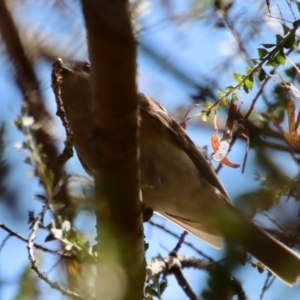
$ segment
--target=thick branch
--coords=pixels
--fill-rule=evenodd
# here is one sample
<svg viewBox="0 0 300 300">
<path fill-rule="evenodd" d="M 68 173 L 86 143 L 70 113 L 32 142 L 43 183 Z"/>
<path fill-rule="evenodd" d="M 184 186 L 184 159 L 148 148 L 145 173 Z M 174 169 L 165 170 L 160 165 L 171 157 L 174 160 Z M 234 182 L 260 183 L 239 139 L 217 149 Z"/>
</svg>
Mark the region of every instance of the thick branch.
<svg viewBox="0 0 300 300">
<path fill-rule="evenodd" d="M 121 0 L 112 1 L 108 0 L 82 0 L 82 4 L 87 28 L 91 66 L 92 84 L 94 133 L 93 138 L 95 163 L 93 167 L 97 171 L 96 182 L 97 195 L 95 200 L 99 249 L 98 253 L 99 261 L 98 265 L 99 287 L 97 293 L 98 299 L 142 299 L 145 274 L 145 267 L 142 224 L 141 203 L 139 199 L 139 187 L 137 147 L 137 91 L 135 78 L 136 74 L 136 43 L 132 32 L 127 1 Z"/>
</svg>

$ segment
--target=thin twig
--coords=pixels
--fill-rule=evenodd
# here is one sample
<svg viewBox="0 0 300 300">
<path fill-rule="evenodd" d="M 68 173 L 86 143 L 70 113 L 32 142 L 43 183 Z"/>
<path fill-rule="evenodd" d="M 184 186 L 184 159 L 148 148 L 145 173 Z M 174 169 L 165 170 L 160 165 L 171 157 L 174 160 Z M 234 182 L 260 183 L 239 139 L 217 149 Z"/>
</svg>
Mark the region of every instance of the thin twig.
<svg viewBox="0 0 300 300">
<path fill-rule="evenodd" d="M 214 260 L 213 258 L 207 255 L 200 250 L 195 247 L 192 243 L 185 241 L 182 243 L 186 245 L 195 251 L 196 253 L 205 258 L 211 262 L 215 261 Z M 176 238 L 180 238 L 181 237 L 177 234 L 164 227 L 164 226 L 157 223 L 151 220 L 150 219 L 149 224 L 150 224 L 164 231 L 170 235 Z"/>
<path fill-rule="evenodd" d="M 185 293 L 189 299 L 194 300 L 200 300 L 200 298 L 198 298 L 190 286 L 188 282 L 183 274 L 182 269 L 178 267 L 173 270 L 173 273 L 176 279 L 178 284 L 182 289 Z"/>
<path fill-rule="evenodd" d="M 260 297 L 260 300 L 264 300 L 263 299 L 265 293 L 270 287 L 273 283 L 276 277 L 273 275 L 271 274 L 273 273 L 268 272 L 267 277 L 266 279 L 263 287 L 262 290 Z"/>
<path fill-rule="evenodd" d="M 180 261 L 178 262 L 172 267 L 170 267 L 170 271 L 175 277 L 179 285 L 185 293 L 189 299 L 194 300 L 199 300 L 199 299 L 194 292 L 183 274 Z M 184 231 L 181 235 L 178 242 L 172 251 L 170 252 L 169 257 L 174 257 L 175 261 L 178 257 L 178 252 L 180 248 L 184 241 L 185 237 L 188 233 L 187 231 Z"/>
<path fill-rule="evenodd" d="M 186 236 L 189 233 L 186 231 L 184 231 L 181 235 L 178 242 L 174 248 L 171 252 L 170 255 L 174 254 L 178 255 L 177 254 L 181 247 L 184 242 L 184 240 Z"/>
<path fill-rule="evenodd" d="M 0 246 L 0 253 L 5 244 L 12 235 L 10 234 L 8 234 L 3 240 Z"/>
<path fill-rule="evenodd" d="M 46 282 L 53 288 L 60 291 L 63 295 L 68 295 L 66 296 L 72 297 L 76 299 L 80 299 L 89 298 L 87 297 L 83 297 L 76 293 L 62 287 L 56 282 L 52 281 L 45 273 L 41 271 L 38 265 L 39 264 L 35 256 L 34 249 L 34 240 L 36 239 L 37 231 L 45 213 L 48 209 L 48 205 L 44 205 L 41 211 L 36 219 L 33 223 L 31 232 L 28 238 L 28 246 L 27 246 L 29 257 L 31 264 L 33 270 L 37 273 L 38 277 L 45 281 Z"/>
<path fill-rule="evenodd" d="M 1 228 L 10 234 L 4 239 L 7 239 L 12 236 L 16 237 L 22 241 L 26 242 L 27 243 L 28 241 L 29 240 L 20 234 L 12 230 L 4 224 L 2 223 L 0 223 L 0 228 Z M 63 254 L 62 251 L 58 250 L 52 250 L 48 248 L 42 246 L 38 244 L 34 243 L 34 247 L 45 252 L 62 256 L 68 258 L 71 256 L 69 255 Z M 0 247 L 0 252 L 3 245 L 4 241 L 3 241 Z"/>
<path fill-rule="evenodd" d="M 51 86 L 54 93 L 57 106 L 57 110 L 56 114 L 61 120 L 62 124 L 65 129 L 66 135 L 66 139 L 64 143 L 65 145 L 63 152 L 57 157 L 53 163 L 53 165 L 57 166 L 61 166 L 69 160 L 73 155 L 73 133 L 66 116 L 66 114 L 61 96 L 61 86 L 63 78 L 61 72 L 62 74 L 62 60 L 58 59 L 53 65 L 52 74 L 51 73 L 52 82 Z"/>
</svg>

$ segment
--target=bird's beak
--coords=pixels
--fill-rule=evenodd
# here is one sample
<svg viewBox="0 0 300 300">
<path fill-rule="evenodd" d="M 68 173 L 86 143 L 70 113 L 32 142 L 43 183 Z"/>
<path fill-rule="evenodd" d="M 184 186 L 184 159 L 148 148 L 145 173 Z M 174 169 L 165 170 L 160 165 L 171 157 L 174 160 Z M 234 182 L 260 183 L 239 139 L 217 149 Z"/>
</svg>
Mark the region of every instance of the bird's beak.
<svg viewBox="0 0 300 300">
<path fill-rule="evenodd" d="M 73 70 L 65 64 L 63 63 L 62 62 L 61 66 L 60 66 L 63 71 L 68 71 L 66 72 L 74 73 L 74 70 Z"/>
</svg>

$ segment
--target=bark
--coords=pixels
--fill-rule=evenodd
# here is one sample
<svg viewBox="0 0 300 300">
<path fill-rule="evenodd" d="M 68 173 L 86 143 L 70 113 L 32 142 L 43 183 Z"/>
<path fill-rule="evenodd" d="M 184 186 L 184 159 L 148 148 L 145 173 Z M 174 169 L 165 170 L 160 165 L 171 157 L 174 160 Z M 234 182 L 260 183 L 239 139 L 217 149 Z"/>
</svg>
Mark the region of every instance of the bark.
<svg viewBox="0 0 300 300">
<path fill-rule="evenodd" d="M 138 126 L 136 74 L 136 42 L 133 35 L 128 7 L 128 1 L 120 0 L 81 0 L 87 28 L 89 54 L 91 62 L 92 108 L 94 128 L 93 143 L 97 159 L 95 166 L 98 174 L 95 179 L 96 185 L 96 193 L 95 202 L 97 223 L 98 245 L 98 280 L 97 299 L 143 299 L 143 289 L 145 277 L 145 266 L 142 224 L 141 203 L 139 197 Z"/>
</svg>

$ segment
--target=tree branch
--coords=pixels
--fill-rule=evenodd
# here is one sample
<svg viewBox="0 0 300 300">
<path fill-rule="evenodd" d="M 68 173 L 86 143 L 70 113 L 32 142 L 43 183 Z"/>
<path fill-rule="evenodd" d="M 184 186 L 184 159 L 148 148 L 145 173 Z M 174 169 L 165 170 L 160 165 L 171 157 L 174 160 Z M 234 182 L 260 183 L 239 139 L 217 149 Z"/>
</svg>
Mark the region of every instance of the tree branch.
<svg viewBox="0 0 300 300">
<path fill-rule="evenodd" d="M 52 131 L 53 125 L 53 121 L 43 102 L 38 82 L 31 63 L 26 55 L 15 25 L 6 5 L 4 0 L 0 0 L 0 32 L 6 46 L 8 54 L 14 66 L 16 72 L 17 82 L 23 94 L 26 103 L 28 107 L 29 113 L 40 126 L 35 135 L 37 143 L 43 145 L 43 153 L 47 155 L 46 163 L 47 167 L 54 173 L 54 186 L 66 177 L 63 168 L 59 167 L 53 167 L 52 162 L 56 159 L 59 154 L 55 144 L 55 138 Z M 72 205 L 68 195 L 66 185 L 61 185 L 54 197 L 54 201 L 56 200 L 60 203 L 64 203 L 66 207 L 70 208 Z"/>
<path fill-rule="evenodd" d="M 139 191 L 137 127 L 137 103 L 136 70 L 136 43 L 132 31 L 128 6 L 128 1 L 120 0 L 98 0 L 82 0 L 82 5 L 87 27 L 89 52 L 91 63 L 92 108 L 94 127 L 93 141 L 94 149 L 94 168 L 98 174 L 95 178 L 96 188 L 95 206 L 96 210 L 98 242 L 98 280 L 97 299 L 122 299 L 139 300 L 143 298 L 143 290 L 145 275 L 145 265 L 142 226 L 142 209 L 139 197 Z"/>
</svg>

